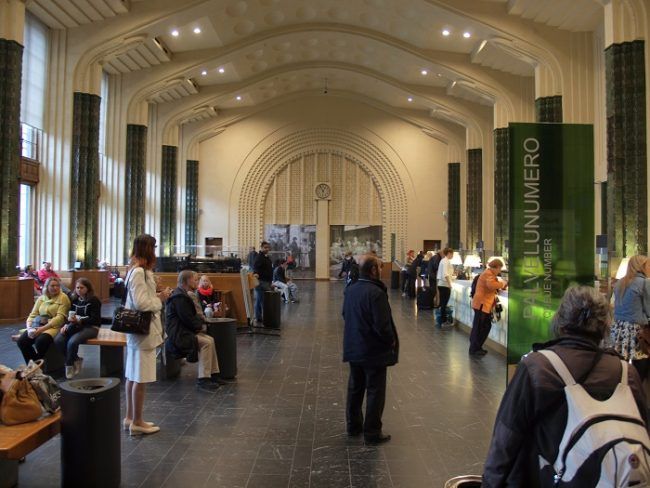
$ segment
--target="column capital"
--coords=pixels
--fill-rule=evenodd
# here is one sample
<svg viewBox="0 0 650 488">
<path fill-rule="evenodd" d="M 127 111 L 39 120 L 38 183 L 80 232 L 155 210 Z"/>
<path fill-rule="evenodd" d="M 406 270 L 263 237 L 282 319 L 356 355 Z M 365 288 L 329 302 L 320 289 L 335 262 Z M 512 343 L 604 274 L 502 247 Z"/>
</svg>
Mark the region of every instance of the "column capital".
<svg viewBox="0 0 650 488">
<path fill-rule="evenodd" d="M 0 39 L 13 40 L 24 46 L 25 3 L 25 0 L 0 0 Z"/>
</svg>

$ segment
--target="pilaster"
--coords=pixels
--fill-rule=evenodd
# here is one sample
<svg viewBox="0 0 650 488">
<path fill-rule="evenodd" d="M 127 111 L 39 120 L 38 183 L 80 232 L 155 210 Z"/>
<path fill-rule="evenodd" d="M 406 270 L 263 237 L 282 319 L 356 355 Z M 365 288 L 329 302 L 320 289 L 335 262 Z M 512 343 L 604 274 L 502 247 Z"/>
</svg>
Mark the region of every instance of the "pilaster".
<svg viewBox="0 0 650 488">
<path fill-rule="evenodd" d="M 198 200 L 199 168 L 199 161 L 195 160 L 187 160 L 186 171 L 186 204 L 185 241 L 185 246 L 193 246 L 197 245 L 198 222 L 199 209 Z"/>
<path fill-rule="evenodd" d="M 475 248 L 478 241 L 482 240 L 482 200 L 483 196 L 482 189 L 482 171 L 483 165 L 481 148 L 476 148 L 472 149 L 468 149 L 468 170 L 467 193 L 467 239 L 466 248 L 471 250 Z"/>
<path fill-rule="evenodd" d="M 495 228 L 495 250 L 496 255 L 504 256 L 506 252 L 506 243 L 509 238 L 509 134 L 508 127 L 504 128 L 498 128 L 494 130 L 495 169 L 494 176 L 494 184 Z"/>
<path fill-rule="evenodd" d="M 145 232 L 145 213 L 141 210 L 144 209 L 146 177 L 146 159 L 147 127 L 143 125 L 127 124 L 125 170 L 125 224 L 124 228 L 125 236 L 125 247 L 124 251 L 125 261 L 128 260 L 132 243 L 135 237 Z"/>
<path fill-rule="evenodd" d="M 460 241 L 461 215 L 460 209 L 461 205 L 461 187 L 460 180 L 461 162 L 448 163 L 448 190 L 447 223 L 447 245 L 455 249 L 459 248 Z"/>
<path fill-rule="evenodd" d="M 161 215 L 160 253 L 163 256 L 169 256 L 174 252 L 174 248 L 176 244 L 176 209 L 177 193 L 177 157 L 178 147 L 174 146 L 162 145 L 162 152 L 161 193 Z"/>
</svg>

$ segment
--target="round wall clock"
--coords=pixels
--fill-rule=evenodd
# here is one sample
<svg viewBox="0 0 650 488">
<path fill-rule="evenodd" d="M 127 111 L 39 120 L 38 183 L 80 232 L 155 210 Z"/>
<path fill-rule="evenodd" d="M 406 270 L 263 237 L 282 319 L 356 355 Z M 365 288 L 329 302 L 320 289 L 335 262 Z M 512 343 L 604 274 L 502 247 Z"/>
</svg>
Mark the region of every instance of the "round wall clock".
<svg viewBox="0 0 650 488">
<path fill-rule="evenodd" d="M 315 187 L 315 191 L 316 195 L 319 199 L 325 199 L 330 197 L 331 193 L 331 189 L 328 183 L 320 183 Z"/>
</svg>

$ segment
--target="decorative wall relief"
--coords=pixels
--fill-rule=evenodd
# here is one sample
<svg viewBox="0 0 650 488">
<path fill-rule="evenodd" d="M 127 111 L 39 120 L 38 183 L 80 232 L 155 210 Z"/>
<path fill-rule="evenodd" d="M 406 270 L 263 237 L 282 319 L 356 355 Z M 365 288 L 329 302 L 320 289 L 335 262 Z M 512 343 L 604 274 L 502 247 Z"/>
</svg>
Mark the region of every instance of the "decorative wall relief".
<svg viewBox="0 0 650 488">
<path fill-rule="evenodd" d="M 461 193 L 460 162 L 448 163 L 448 196 L 447 219 L 447 224 L 448 246 L 458 250 L 460 244 L 460 223 L 461 217 L 460 213 Z"/>
<path fill-rule="evenodd" d="M 468 149 L 468 171 L 467 194 L 467 242 L 464 246 L 468 249 L 475 249 L 477 242 L 482 240 L 482 149 Z"/>
<path fill-rule="evenodd" d="M 145 228 L 145 214 L 142 210 L 145 202 L 146 164 L 147 127 L 142 125 L 128 124 L 126 138 L 125 183 L 125 262 L 128 260 L 134 238 L 143 233 Z"/>
<path fill-rule="evenodd" d="M 18 261 L 19 210 L 20 138 L 20 115 L 22 60 L 23 46 L 12 40 L 0 39 L 0 277 L 16 276 L 16 268 Z"/>
<path fill-rule="evenodd" d="M 648 231 L 647 198 L 647 175 L 645 71 L 644 40 L 611 45 L 605 50 L 606 76 L 607 154 L 608 169 L 607 200 L 608 248 L 621 257 L 647 253 Z"/>
<path fill-rule="evenodd" d="M 562 96 L 556 96 L 540 97 L 535 100 L 536 118 L 536 122 L 553 122 L 560 123 L 563 121 L 562 108 Z"/>
<path fill-rule="evenodd" d="M 185 242 L 186 246 L 197 246 L 198 218 L 199 213 L 198 202 L 199 161 L 194 160 L 187 160 L 186 179 L 186 206 Z"/>
<path fill-rule="evenodd" d="M 97 95 L 75 92 L 73 104 L 72 149 L 70 199 L 71 203 L 70 226 L 70 247 L 69 264 L 72 268 L 75 262 L 80 261 L 84 268 L 96 268 L 97 260 L 98 241 L 99 160 L 99 123 L 101 98 Z"/>
<path fill-rule="evenodd" d="M 495 249 L 496 255 L 503 256 L 507 255 L 506 248 L 506 244 L 509 238 L 509 170 L 509 132 L 508 128 L 499 128 L 494 130 L 495 160 L 494 190 L 495 206 Z"/>
<path fill-rule="evenodd" d="M 160 254 L 162 256 L 171 256 L 174 252 L 174 248 L 176 244 L 176 211 L 177 179 L 177 154 L 178 150 L 177 146 L 172 146 L 162 145 L 162 152 L 161 194 L 161 217 Z"/>
</svg>

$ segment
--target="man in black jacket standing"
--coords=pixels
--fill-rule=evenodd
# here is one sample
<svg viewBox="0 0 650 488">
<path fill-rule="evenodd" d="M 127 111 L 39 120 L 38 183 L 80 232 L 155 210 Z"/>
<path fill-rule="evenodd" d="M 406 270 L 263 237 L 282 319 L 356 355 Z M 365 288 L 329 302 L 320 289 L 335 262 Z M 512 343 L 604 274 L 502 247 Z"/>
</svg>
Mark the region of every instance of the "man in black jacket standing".
<svg viewBox="0 0 650 488">
<path fill-rule="evenodd" d="M 346 410 L 347 434 L 353 436 L 363 433 L 365 441 L 369 443 L 384 443 L 392 437 L 383 433 L 381 419 L 385 402 L 387 366 L 396 365 L 398 358 L 398 340 L 397 333 L 392 317 L 386 287 L 379 279 L 382 263 L 376 255 L 366 254 L 359 259 L 360 275 L 359 280 L 346 288 L 343 309 L 345 324 L 343 348 L 344 352 L 343 361 L 350 363 L 350 371 Z M 366 410 L 365 421 L 361 411 L 364 395 L 366 395 Z"/>
<path fill-rule="evenodd" d="M 263 307 L 264 293 L 267 291 L 272 291 L 273 269 L 271 260 L 268 256 L 270 249 L 270 244 L 265 241 L 261 243 L 260 251 L 255 259 L 253 270 L 254 276 L 258 279 L 259 283 L 255 290 L 255 317 L 258 322 L 262 322 L 263 314 Z"/>
<path fill-rule="evenodd" d="M 178 286 L 172 293 L 166 304 L 166 319 L 165 326 L 168 337 L 166 344 L 170 352 L 179 356 L 198 354 L 198 376 L 197 387 L 208 390 L 217 389 L 221 383 L 214 339 L 209 335 L 203 332 L 204 323 L 197 311 L 193 301 L 188 292 L 195 291 L 198 285 L 198 274 L 191 270 L 184 270 L 179 273 L 178 280 Z"/>
</svg>

